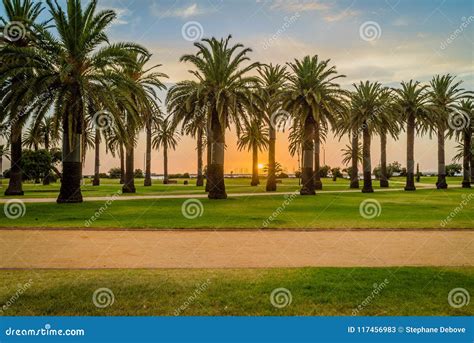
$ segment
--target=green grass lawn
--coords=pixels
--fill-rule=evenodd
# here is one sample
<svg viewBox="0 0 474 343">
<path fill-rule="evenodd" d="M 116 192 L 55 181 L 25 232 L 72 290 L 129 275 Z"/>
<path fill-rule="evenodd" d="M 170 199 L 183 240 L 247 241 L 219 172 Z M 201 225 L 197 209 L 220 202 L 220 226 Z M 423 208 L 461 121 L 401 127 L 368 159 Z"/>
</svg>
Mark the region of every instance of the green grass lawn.
<svg viewBox="0 0 474 343">
<path fill-rule="evenodd" d="M 10 315 L 89 315 L 95 316 L 118 315 L 319 315 L 354 315 L 353 310 L 360 305 L 358 315 L 474 315 L 474 303 L 458 309 L 451 307 L 448 302 L 448 293 L 455 288 L 474 289 L 474 268 L 310 268 L 286 269 L 191 270 L 93 270 L 47 271 L 43 270 L 25 271 L 0 271 L 0 305 L 6 304 L 23 284 L 30 282 L 29 287 L 1 314 Z M 100 288 L 108 288 L 114 293 L 114 304 L 105 308 L 95 308 L 92 299 L 94 291 Z M 292 302 L 285 307 L 277 308 L 272 305 L 270 298 L 272 290 L 285 287 L 291 294 Z M 383 283 L 385 287 L 379 287 L 379 294 L 374 294 L 374 287 Z"/>
<path fill-rule="evenodd" d="M 18 219 L 7 219 L 3 211 L 1 211 L 0 227 L 48 227 L 85 228 L 85 221 L 98 213 L 102 212 L 90 226 L 92 228 L 153 228 L 157 229 L 178 228 L 205 228 L 214 229 L 237 228 L 265 228 L 264 222 L 273 214 L 274 220 L 268 222 L 268 228 L 293 228 L 297 229 L 312 228 L 441 228 L 441 222 L 460 206 L 463 200 L 471 198 L 445 227 L 450 228 L 473 228 L 474 216 L 474 194 L 472 190 L 458 189 L 443 190 L 427 189 L 414 192 L 397 191 L 393 192 L 376 192 L 372 194 L 352 193 L 329 193 L 303 197 L 297 196 L 294 200 L 283 195 L 240 197 L 230 198 L 224 201 L 209 200 L 205 198 L 197 200 L 202 204 L 202 215 L 194 219 L 188 219 L 183 215 L 182 207 L 186 199 L 118 200 L 107 205 L 105 201 L 85 202 L 81 204 L 59 205 L 52 203 L 26 203 L 26 214 Z M 380 215 L 372 219 L 363 218 L 359 211 L 359 205 L 366 199 L 375 199 L 380 205 Z"/>
<path fill-rule="evenodd" d="M 126 194 L 129 195 L 153 195 L 176 194 L 204 194 L 204 187 L 195 187 L 195 180 L 187 180 L 190 184 L 184 185 L 184 179 L 177 179 L 178 184 L 163 185 L 162 181 L 154 180 L 152 187 L 143 187 L 143 179 L 136 179 L 135 182 L 137 190 L 136 194 Z M 85 184 L 82 188 L 83 196 L 88 197 L 108 196 L 118 192 L 122 187 L 118 180 L 110 179 L 101 179 L 101 186 L 96 187 L 92 186 L 90 179 L 85 179 Z M 226 189 L 229 194 L 236 193 L 260 193 L 265 192 L 266 179 L 262 178 L 259 186 L 254 187 L 250 186 L 250 178 L 230 178 L 226 180 Z M 26 182 L 23 187 L 25 194 L 25 198 L 54 198 L 58 196 L 60 183 L 54 183 L 48 186 Z M 323 179 L 324 190 L 344 190 L 349 188 L 349 181 L 345 179 L 339 179 L 335 182 L 330 179 Z M 298 179 L 282 179 L 282 183 L 278 185 L 277 192 L 290 192 L 299 188 Z M 392 179 L 391 188 L 402 188 L 405 182 L 404 178 L 397 177 Z M 4 191 L 9 181 L 4 179 L 3 184 L 0 188 L 0 198 L 13 198 L 4 196 Z M 424 177 L 420 182 L 428 184 L 435 184 L 437 178 L 429 177 Z M 447 179 L 452 184 L 460 184 L 462 179 L 457 177 Z M 379 188 L 379 182 L 374 180 L 374 189 Z"/>
</svg>

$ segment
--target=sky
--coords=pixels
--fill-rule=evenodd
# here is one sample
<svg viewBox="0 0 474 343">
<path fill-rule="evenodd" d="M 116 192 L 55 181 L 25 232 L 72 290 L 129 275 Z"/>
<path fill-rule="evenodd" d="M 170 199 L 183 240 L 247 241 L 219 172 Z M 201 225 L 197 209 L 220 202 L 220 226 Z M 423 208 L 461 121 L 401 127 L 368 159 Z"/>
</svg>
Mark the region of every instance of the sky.
<svg viewBox="0 0 474 343">
<path fill-rule="evenodd" d="M 99 7 L 115 10 L 119 19 L 107 30 L 111 41 L 130 41 L 144 45 L 153 55 L 151 64 L 162 64 L 161 71 L 169 75 L 166 85 L 171 86 L 176 82 L 192 78 L 189 66 L 178 61 L 183 54 L 197 52 L 192 41 L 204 37 L 225 37 L 231 33 L 234 42 L 240 42 L 253 50 L 249 57 L 254 61 L 283 64 L 306 55 L 318 55 L 336 65 L 338 72 L 347 76 L 339 82 L 343 88 L 350 89 L 361 80 L 380 81 L 384 86 L 398 87 L 401 81 L 416 80 L 426 83 L 436 74 L 452 73 L 464 81 L 463 87 L 470 90 L 474 90 L 474 1 L 412 0 L 319 1 L 213 0 L 191 1 L 127 0 L 99 0 Z M 176 151 L 170 152 L 169 172 L 196 172 L 195 140 L 183 136 Z M 227 146 L 225 172 L 246 173 L 251 172 L 251 153 L 237 151 L 235 132 L 228 131 L 226 137 Z M 415 157 L 422 171 L 436 171 L 436 140 L 417 136 Z M 324 146 L 326 164 L 342 167 L 341 149 L 350 142 L 347 137 L 339 141 L 330 134 Z M 288 154 L 286 133 L 279 133 L 277 137 L 277 159 L 290 174 L 298 168 L 298 161 Z M 388 139 L 388 160 L 406 164 L 406 135 L 402 133 L 398 141 Z M 144 140 L 142 135 L 136 153 L 136 168 L 144 168 Z M 163 173 L 161 151 L 153 151 L 152 172 Z M 120 161 L 104 155 L 101 159 L 103 172 L 118 165 Z M 377 166 L 380 156 L 379 140 L 375 138 L 372 144 L 372 164 Z M 84 172 L 89 175 L 93 170 L 93 153 L 89 150 Z M 455 154 L 454 142 L 447 143 L 447 161 Z M 259 162 L 265 164 L 268 156 L 265 152 L 260 154 Z M 164 100 L 165 92 L 160 96 Z"/>
</svg>

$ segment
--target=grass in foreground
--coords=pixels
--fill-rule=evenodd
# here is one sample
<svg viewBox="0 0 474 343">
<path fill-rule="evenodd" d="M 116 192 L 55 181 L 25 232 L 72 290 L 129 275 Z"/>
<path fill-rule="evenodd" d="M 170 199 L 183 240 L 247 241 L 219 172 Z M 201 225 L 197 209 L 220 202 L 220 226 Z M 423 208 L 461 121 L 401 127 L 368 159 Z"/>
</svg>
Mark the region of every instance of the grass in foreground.
<svg viewBox="0 0 474 343">
<path fill-rule="evenodd" d="M 86 315 L 99 316 L 122 315 L 163 315 L 167 316 L 178 315 L 243 315 L 353 315 L 354 309 L 361 305 L 358 315 L 364 316 L 427 315 L 474 315 L 474 303 L 458 309 L 451 307 L 448 302 L 448 293 L 455 288 L 463 288 L 472 292 L 474 288 L 474 268 L 315 268 L 279 269 L 198 270 L 97 270 L 47 271 L 43 270 L 23 271 L 0 271 L 0 304 L 6 304 L 15 294 L 20 286 L 31 280 L 30 286 L 1 315 L 21 315 Z M 100 288 L 108 288 L 114 293 L 114 304 L 105 308 L 97 308 L 92 301 L 94 292 Z M 278 288 L 287 288 L 291 294 L 292 302 L 283 308 L 275 308 L 270 301 L 271 292 Z M 385 286 L 372 298 L 374 286 L 385 282 Z"/>
<path fill-rule="evenodd" d="M 437 190 L 431 189 L 412 192 L 400 191 L 368 194 L 356 193 L 321 193 L 317 196 L 297 197 L 293 199 L 281 195 L 242 197 L 230 198 L 224 201 L 202 199 L 196 200 L 195 213 L 190 207 L 183 211 L 183 206 L 187 199 L 164 199 L 116 201 L 108 204 L 104 201 L 86 202 L 81 204 L 59 205 L 52 203 L 25 203 L 26 211 L 24 216 L 17 219 L 8 219 L 1 210 L 0 227 L 69 228 L 146 228 L 157 229 L 180 228 L 203 228 L 214 229 L 237 228 L 292 228 L 296 229 L 313 228 L 457 228 L 473 228 L 474 194 L 472 190 L 460 189 Z M 360 204 L 367 199 L 375 199 L 380 205 L 378 215 L 371 219 L 364 218 L 359 211 Z M 442 221 L 456 211 L 451 222 L 442 227 Z M 98 218 L 87 227 L 85 222 L 96 214 Z M 469 199 L 460 211 L 456 210 L 464 199 Z M 193 219 L 186 218 L 182 212 L 197 216 Z M 269 221 L 271 215 L 275 220 Z"/>
<path fill-rule="evenodd" d="M 136 194 L 127 194 L 127 196 L 146 195 L 198 194 L 204 194 L 204 188 L 195 186 L 196 179 L 187 180 L 190 184 L 184 185 L 184 179 L 177 179 L 178 184 L 172 184 L 164 185 L 161 180 L 153 180 L 153 185 L 149 187 L 143 187 L 143 179 L 136 179 L 135 182 L 137 190 Z M 91 179 L 86 179 L 82 191 L 84 197 L 92 197 L 109 196 L 117 193 L 122 187 L 117 179 L 101 179 L 101 185 L 97 187 L 91 186 Z M 226 189 L 229 194 L 238 193 L 265 193 L 266 179 L 262 177 L 260 185 L 254 187 L 250 186 L 250 178 L 227 178 L 225 181 L 226 185 Z M 47 186 L 27 182 L 22 185 L 25 193 L 24 198 L 55 198 L 59 195 L 60 182 L 54 183 Z M 329 178 L 322 179 L 324 187 L 324 191 L 345 190 L 349 188 L 349 181 L 345 179 L 340 179 L 333 181 Z M 277 185 L 277 192 L 291 192 L 300 187 L 298 179 L 281 179 L 282 183 Z M 391 188 L 403 188 L 405 183 L 405 179 L 400 177 L 393 177 L 390 183 Z M 0 188 L 0 198 L 13 198 L 4 196 L 4 191 L 8 184 L 8 180 L 4 179 Z M 425 184 L 435 184 L 437 178 L 431 177 L 425 177 L 420 181 Z M 461 178 L 457 177 L 448 178 L 448 184 L 457 185 L 461 183 Z M 374 188 L 379 189 L 379 181 L 374 181 Z"/>
</svg>

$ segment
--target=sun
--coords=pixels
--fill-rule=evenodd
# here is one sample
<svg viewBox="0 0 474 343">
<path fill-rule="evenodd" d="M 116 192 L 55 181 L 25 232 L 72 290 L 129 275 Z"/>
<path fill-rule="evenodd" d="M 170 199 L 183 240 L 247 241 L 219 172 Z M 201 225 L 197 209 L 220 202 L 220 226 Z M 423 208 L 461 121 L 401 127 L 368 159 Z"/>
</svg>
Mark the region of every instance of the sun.
<svg viewBox="0 0 474 343">
<path fill-rule="evenodd" d="M 265 166 L 261 163 L 258 164 L 258 169 L 263 169 L 264 167 Z"/>
</svg>

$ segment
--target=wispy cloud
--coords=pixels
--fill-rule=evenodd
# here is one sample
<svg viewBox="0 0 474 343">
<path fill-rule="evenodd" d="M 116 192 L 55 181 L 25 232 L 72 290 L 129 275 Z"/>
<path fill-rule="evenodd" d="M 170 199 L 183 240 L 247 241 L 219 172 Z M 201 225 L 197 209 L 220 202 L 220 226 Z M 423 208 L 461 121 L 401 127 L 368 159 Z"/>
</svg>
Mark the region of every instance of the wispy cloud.
<svg viewBox="0 0 474 343">
<path fill-rule="evenodd" d="M 350 9 L 350 7 L 343 10 L 337 8 L 332 4 L 320 1 L 316 1 L 282 0 L 277 0 L 271 2 L 270 10 L 275 10 L 295 13 L 296 12 L 321 12 L 325 21 L 330 22 L 340 21 L 341 20 L 359 15 L 359 11 Z"/>
<path fill-rule="evenodd" d="M 342 20 L 348 18 L 357 16 L 360 12 L 359 11 L 347 9 L 347 10 L 341 12 L 336 14 L 329 14 L 329 13 L 324 16 L 324 19 L 329 22 L 334 22 Z"/>
<path fill-rule="evenodd" d="M 211 13 L 215 11 L 214 9 L 200 7 L 196 2 L 187 6 L 176 8 L 165 8 L 161 6 L 160 7 L 157 3 L 153 3 L 150 9 L 152 14 L 157 17 L 164 18 L 168 17 L 169 18 L 173 17 L 185 19 L 195 17 L 206 14 Z"/>
<path fill-rule="evenodd" d="M 327 4 L 319 1 L 310 1 L 288 0 L 276 0 L 272 2 L 271 9 L 278 10 L 282 10 L 292 12 L 320 11 L 329 9 L 331 7 Z"/>
</svg>

